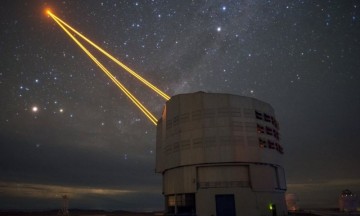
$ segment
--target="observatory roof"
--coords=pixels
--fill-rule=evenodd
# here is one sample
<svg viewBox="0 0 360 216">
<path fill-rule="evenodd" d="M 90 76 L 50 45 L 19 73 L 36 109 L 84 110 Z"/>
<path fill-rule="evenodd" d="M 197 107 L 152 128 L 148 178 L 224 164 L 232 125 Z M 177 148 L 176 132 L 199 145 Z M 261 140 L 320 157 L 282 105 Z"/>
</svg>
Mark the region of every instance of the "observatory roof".
<svg viewBox="0 0 360 216">
<path fill-rule="evenodd" d="M 341 192 L 341 196 L 350 196 L 354 195 L 350 190 L 346 189 Z"/>
</svg>

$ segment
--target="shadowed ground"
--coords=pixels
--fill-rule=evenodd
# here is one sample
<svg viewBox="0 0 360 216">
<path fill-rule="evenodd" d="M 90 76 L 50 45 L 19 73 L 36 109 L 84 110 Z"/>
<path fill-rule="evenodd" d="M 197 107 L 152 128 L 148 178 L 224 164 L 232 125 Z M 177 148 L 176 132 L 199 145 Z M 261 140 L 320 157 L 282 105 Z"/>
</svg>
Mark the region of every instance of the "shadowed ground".
<svg viewBox="0 0 360 216">
<path fill-rule="evenodd" d="M 162 215 L 162 213 L 154 213 L 156 212 L 146 213 L 131 212 L 121 211 L 116 211 L 110 212 L 99 210 L 92 210 L 94 211 L 88 210 L 73 210 L 72 212 L 71 210 L 69 216 L 155 216 Z M 57 209 L 52 211 L 43 211 L 29 212 L 7 211 L 9 212 L 4 211 L 0 211 L 0 216 L 60 216 Z"/>
</svg>

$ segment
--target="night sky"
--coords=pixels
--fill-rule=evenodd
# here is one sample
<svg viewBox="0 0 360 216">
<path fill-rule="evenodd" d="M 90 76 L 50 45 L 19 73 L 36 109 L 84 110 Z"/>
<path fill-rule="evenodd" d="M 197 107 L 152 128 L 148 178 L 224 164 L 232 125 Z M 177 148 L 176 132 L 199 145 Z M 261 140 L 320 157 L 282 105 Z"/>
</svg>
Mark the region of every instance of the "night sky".
<svg viewBox="0 0 360 216">
<path fill-rule="evenodd" d="M 170 95 L 199 91 L 228 93 L 254 97 L 269 103 L 274 107 L 280 126 L 289 194 L 295 192 L 300 200 L 300 207 L 336 207 L 339 193 L 347 188 L 360 195 L 360 1 L 271 1 L 190 1 L 186 0 L 160 1 L 156 0 L 122 1 L 51 1 L 7 0 L 0 2 L 0 209 L 39 209 L 60 208 L 61 194 L 70 196 L 70 208 L 83 208 L 145 210 L 162 209 L 161 174 L 155 174 L 155 140 L 156 128 L 102 72 L 53 20 L 45 15 L 44 9 L 50 7 L 53 13 L 77 29 L 127 65 Z M 119 79 L 132 92 L 159 118 L 165 101 L 93 49 L 90 49 Z"/>
</svg>

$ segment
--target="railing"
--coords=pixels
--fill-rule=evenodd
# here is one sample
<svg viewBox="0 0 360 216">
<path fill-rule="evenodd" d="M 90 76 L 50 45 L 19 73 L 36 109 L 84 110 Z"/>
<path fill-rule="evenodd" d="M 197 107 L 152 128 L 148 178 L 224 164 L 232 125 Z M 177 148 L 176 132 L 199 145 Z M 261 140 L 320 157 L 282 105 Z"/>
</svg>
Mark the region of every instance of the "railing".
<svg viewBox="0 0 360 216">
<path fill-rule="evenodd" d="M 204 189 L 205 188 L 224 188 L 241 187 L 250 187 L 250 185 L 249 181 L 218 181 L 216 182 L 199 182 L 198 184 L 198 188 Z"/>
</svg>

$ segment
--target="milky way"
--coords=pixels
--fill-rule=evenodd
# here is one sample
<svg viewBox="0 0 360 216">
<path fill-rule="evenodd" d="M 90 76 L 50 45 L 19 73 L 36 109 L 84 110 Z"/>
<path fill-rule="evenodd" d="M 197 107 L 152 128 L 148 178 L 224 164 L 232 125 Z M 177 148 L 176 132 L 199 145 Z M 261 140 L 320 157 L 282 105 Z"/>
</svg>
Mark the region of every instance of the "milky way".
<svg viewBox="0 0 360 216">
<path fill-rule="evenodd" d="M 59 208 L 59 196 L 64 193 L 70 194 L 70 206 L 76 208 L 126 209 L 133 210 L 161 209 L 163 204 L 161 192 L 161 176 L 154 173 L 155 147 L 155 127 L 45 13 L 44 9 L 50 7 L 55 14 L 94 41 L 103 48 L 170 95 L 199 91 L 229 93 L 254 97 L 272 104 L 280 124 L 289 192 L 297 193 L 304 204 L 323 206 L 336 206 L 340 190 L 347 188 L 360 194 L 359 150 L 360 84 L 360 3 L 356 1 L 161 1 L 36 1 L 6 0 L 0 4 L 0 99 L 0 185 L 1 209 L 25 208 Z M 93 49 L 91 49 L 125 86 L 159 118 L 165 101 Z"/>
</svg>

